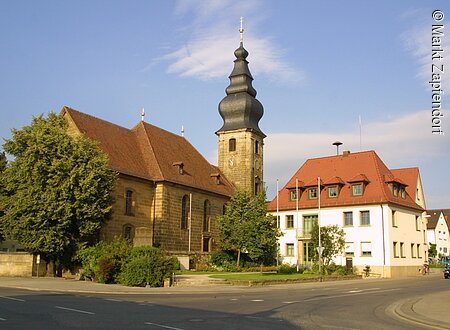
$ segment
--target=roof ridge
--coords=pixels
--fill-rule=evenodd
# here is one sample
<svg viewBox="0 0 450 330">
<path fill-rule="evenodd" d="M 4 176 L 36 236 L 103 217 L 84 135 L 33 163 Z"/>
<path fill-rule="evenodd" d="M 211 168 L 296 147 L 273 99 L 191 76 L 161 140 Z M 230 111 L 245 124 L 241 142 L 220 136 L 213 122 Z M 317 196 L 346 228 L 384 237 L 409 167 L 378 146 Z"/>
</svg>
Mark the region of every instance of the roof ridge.
<svg viewBox="0 0 450 330">
<path fill-rule="evenodd" d="M 350 154 L 346 156 L 342 155 L 344 154 L 337 155 L 325 156 L 312 158 L 308 158 L 307 161 L 310 160 L 316 160 L 329 158 L 338 157 L 347 157 L 353 155 L 368 153 L 375 153 L 375 151 L 373 150 L 365 150 L 367 151 L 350 152 Z"/>
</svg>

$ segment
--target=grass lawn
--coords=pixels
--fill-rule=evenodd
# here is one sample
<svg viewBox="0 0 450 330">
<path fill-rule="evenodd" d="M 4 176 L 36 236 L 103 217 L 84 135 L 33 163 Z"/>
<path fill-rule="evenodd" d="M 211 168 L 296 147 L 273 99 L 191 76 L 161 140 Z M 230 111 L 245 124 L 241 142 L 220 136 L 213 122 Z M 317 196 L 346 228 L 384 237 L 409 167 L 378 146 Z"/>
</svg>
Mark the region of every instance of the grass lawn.
<svg viewBox="0 0 450 330">
<path fill-rule="evenodd" d="M 263 280 L 277 280 L 296 279 L 309 278 L 313 278 L 320 277 L 316 274 L 287 274 L 265 273 L 260 273 L 257 272 L 253 273 L 227 273 L 215 274 L 208 277 L 215 278 L 220 278 L 230 280 L 256 280 L 254 281 Z"/>
</svg>

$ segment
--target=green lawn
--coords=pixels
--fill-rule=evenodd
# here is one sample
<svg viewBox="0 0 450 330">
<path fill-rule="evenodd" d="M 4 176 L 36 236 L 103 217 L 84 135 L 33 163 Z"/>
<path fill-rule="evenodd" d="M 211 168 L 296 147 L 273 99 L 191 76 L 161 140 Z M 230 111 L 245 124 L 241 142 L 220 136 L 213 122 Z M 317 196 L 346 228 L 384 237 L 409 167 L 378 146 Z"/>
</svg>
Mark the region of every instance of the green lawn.
<svg viewBox="0 0 450 330">
<path fill-rule="evenodd" d="M 279 280 L 281 281 L 291 279 L 315 278 L 319 276 L 316 274 L 287 274 L 265 273 L 260 273 L 254 272 L 256 273 L 226 273 L 216 274 L 209 276 L 212 278 L 218 278 L 230 280 L 245 280 L 249 281 L 252 280 L 256 281 L 261 280 Z"/>
</svg>

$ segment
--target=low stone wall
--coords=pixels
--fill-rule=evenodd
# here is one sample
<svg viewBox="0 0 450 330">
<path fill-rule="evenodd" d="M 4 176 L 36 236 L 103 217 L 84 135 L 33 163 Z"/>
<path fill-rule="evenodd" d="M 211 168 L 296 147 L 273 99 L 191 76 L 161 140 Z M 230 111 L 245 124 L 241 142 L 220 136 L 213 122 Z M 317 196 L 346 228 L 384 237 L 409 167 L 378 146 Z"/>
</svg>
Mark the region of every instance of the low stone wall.
<svg viewBox="0 0 450 330">
<path fill-rule="evenodd" d="M 369 277 L 374 278 L 395 278 L 417 276 L 421 276 L 422 274 L 421 272 L 422 266 L 370 266 L 370 272 Z M 363 275 L 363 271 L 364 267 L 362 266 L 355 266 L 354 268 L 356 274 Z"/>
<path fill-rule="evenodd" d="M 19 277 L 27 277 L 36 276 L 39 267 L 39 276 L 44 276 L 46 271 L 46 263 L 41 261 L 40 265 L 36 264 L 36 256 L 33 255 L 27 252 L 0 252 L 0 276 Z"/>
</svg>

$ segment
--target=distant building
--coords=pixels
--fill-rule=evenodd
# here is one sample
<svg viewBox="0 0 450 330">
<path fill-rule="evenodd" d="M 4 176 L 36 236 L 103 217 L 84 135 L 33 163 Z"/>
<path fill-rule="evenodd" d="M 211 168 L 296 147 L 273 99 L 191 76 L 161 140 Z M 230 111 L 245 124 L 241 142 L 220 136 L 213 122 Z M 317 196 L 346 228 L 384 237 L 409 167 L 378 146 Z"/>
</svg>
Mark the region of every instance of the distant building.
<svg viewBox="0 0 450 330">
<path fill-rule="evenodd" d="M 441 256 L 450 256 L 450 235 L 449 231 L 450 227 L 450 209 L 436 209 L 434 210 L 428 210 L 427 213 L 429 215 L 427 227 L 427 231 L 428 243 L 436 245 L 437 253 L 437 259 Z"/>
<path fill-rule="evenodd" d="M 306 161 L 269 204 L 269 212 L 278 218 L 278 224 L 284 235 L 279 238 L 279 251 L 282 262 L 301 266 L 310 265 L 313 253 L 310 234 L 313 223 L 319 221 L 321 226 L 336 225 L 344 229 L 346 243 L 345 252 L 333 260 L 338 265 L 351 265 L 360 271 L 368 264 L 371 268 L 371 272 L 382 277 L 391 277 L 417 274 L 419 269 L 427 260 L 426 220 L 424 219 L 425 201 L 418 167 L 390 170 L 386 166 L 374 151 L 352 153 L 345 151 L 342 155 L 311 159 Z M 320 197 L 320 220 L 319 219 L 319 195 Z"/>
</svg>

